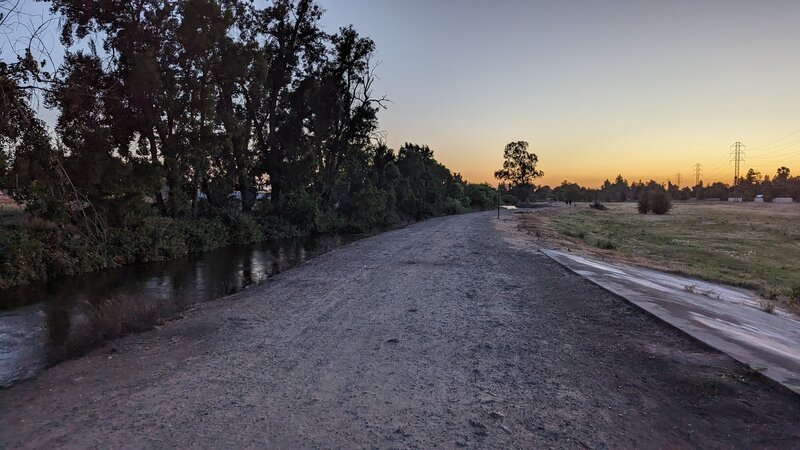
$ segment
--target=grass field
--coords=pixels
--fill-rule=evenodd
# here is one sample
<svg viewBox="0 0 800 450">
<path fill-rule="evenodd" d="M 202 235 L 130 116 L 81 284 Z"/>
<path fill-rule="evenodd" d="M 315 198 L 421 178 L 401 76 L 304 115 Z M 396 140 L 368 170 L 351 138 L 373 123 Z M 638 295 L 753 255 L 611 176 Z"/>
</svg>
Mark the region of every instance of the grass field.
<svg viewBox="0 0 800 450">
<path fill-rule="evenodd" d="M 635 203 L 609 204 L 607 212 L 590 209 L 584 205 L 524 216 L 522 226 L 556 247 L 570 247 L 606 259 L 613 259 L 758 290 L 766 298 L 800 308 L 800 205 L 744 204 L 719 203 L 715 204 L 677 203 L 669 214 L 661 216 L 638 214 Z"/>
</svg>

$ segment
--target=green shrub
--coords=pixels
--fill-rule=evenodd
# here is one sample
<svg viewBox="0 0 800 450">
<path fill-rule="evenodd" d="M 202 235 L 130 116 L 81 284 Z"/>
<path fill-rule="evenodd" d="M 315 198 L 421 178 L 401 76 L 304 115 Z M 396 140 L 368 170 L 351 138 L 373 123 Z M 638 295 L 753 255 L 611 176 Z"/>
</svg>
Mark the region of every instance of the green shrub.
<svg viewBox="0 0 800 450">
<path fill-rule="evenodd" d="M 230 238 L 229 229 L 220 220 L 206 219 L 199 219 L 201 220 L 181 222 L 181 228 L 183 229 L 187 246 L 190 252 L 208 251 L 228 244 L 230 243 Z"/>
<path fill-rule="evenodd" d="M 617 246 L 613 241 L 601 239 L 596 242 L 596 247 L 607 250 L 613 250 L 617 248 Z"/>
<path fill-rule="evenodd" d="M 563 231 L 563 235 L 564 234 L 571 237 L 576 237 L 581 239 L 585 239 L 586 235 L 586 231 L 581 229 L 575 230 L 570 229 L 568 230 Z"/>
<path fill-rule="evenodd" d="M 304 189 L 290 192 L 286 194 L 280 207 L 279 215 L 302 231 L 319 231 L 323 221 L 323 214 L 320 208 L 320 200 L 316 194 Z"/>
<path fill-rule="evenodd" d="M 49 251 L 45 242 L 33 238 L 26 230 L 0 229 L 0 289 L 41 279 L 47 279 L 51 252 Z"/>
<path fill-rule="evenodd" d="M 640 196 L 638 202 L 637 209 L 640 214 L 647 214 L 651 209 L 649 192 L 643 192 Z"/>
<path fill-rule="evenodd" d="M 506 195 L 502 195 L 501 199 L 503 204 L 506 205 L 515 205 L 518 201 L 516 196 L 507 194 Z"/>
<path fill-rule="evenodd" d="M 230 242 L 237 244 L 247 244 L 261 241 L 264 237 L 264 233 L 262 228 L 250 214 L 241 214 L 232 225 L 230 235 Z"/>
<path fill-rule="evenodd" d="M 669 193 L 665 191 L 651 191 L 650 196 L 650 208 L 654 214 L 662 215 L 667 213 L 671 210 L 672 206 L 672 199 Z"/>
<path fill-rule="evenodd" d="M 796 285 L 791 289 L 789 297 L 794 302 L 800 303 L 800 284 L 799 284 L 797 285 Z"/>
<path fill-rule="evenodd" d="M 649 212 L 660 215 L 668 213 L 672 207 L 672 199 L 669 193 L 663 190 L 649 190 L 641 193 L 638 203 L 637 208 L 640 214 L 646 214 Z"/>
</svg>

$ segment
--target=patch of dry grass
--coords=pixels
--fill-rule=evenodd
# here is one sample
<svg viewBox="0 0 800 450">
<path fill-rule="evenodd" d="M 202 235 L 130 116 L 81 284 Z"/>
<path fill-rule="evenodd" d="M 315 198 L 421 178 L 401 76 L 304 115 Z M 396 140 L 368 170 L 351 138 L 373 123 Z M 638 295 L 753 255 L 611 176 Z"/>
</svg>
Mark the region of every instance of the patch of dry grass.
<svg viewBox="0 0 800 450">
<path fill-rule="evenodd" d="M 583 207 L 563 208 L 557 211 L 521 217 L 522 229 L 533 230 L 553 247 L 568 247 L 600 258 L 617 260 L 758 290 L 766 298 L 800 307 L 800 299 L 793 298 L 800 285 L 800 205 L 678 203 L 669 214 L 661 216 L 637 214 L 635 203 L 609 204 L 606 212 Z"/>
</svg>

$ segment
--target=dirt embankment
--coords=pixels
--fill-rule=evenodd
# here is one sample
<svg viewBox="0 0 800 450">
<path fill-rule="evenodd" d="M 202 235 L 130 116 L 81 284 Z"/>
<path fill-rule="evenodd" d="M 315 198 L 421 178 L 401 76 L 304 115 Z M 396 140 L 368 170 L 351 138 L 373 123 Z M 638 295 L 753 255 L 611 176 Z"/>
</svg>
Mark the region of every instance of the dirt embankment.
<svg viewBox="0 0 800 450">
<path fill-rule="evenodd" d="M 503 238 L 506 233 L 490 212 L 434 219 L 356 242 L 281 274 L 268 283 L 201 308 L 154 331 L 124 338 L 83 358 L 58 365 L 39 378 L 0 393 L 0 443 L 7 446 L 146 447 L 430 447 L 526 448 L 683 447 L 791 447 L 800 442 L 800 399 L 768 383 L 728 357 L 700 345 L 540 255 Z"/>
</svg>

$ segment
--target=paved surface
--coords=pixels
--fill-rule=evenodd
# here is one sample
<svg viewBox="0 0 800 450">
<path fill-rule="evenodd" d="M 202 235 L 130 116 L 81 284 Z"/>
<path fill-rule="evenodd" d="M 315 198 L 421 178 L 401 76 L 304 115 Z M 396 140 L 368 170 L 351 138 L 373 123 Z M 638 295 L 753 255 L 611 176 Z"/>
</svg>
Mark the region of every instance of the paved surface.
<svg viewBox="0 0 800 450">
<path fill-rule="evenodd" d="M 541 251 L 574 272 L 619 295 L 703 342 L 730 355 L 800 394 L 800 322 L 792 314 L 777 310 L 772 313 L 763 312 L 758 298 L 747 291 L 698 280 L 635 267 L 598 261 L 571 254 L 550 250 Z"/>
<path fill-rule="evenodd" d="M 770 382 L 722 353 L 711 350 L 543 256 L 505 238 L 508 231 L 488 213 L 433 219 L 348 245 L 274 277 L 271 282 L 201 307 L 155 330 L 121 339 L 108 347 L 49 369 L 39 378 L 0 392 L 0 447 L 268 447 L 515 448 L 792 447 L 800 444 L 800 397 Z"/>
</svg>

